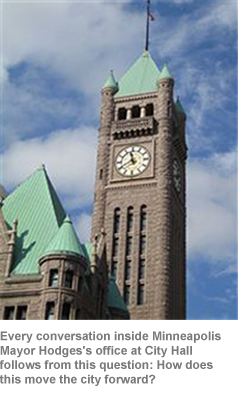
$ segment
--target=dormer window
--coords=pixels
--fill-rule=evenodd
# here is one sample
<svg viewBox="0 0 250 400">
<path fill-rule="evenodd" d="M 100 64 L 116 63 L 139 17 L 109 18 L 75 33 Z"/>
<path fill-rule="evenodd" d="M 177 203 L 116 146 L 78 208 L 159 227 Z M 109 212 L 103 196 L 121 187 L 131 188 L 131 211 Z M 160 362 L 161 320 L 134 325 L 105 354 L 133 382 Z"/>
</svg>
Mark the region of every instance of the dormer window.
<svg viewBox="0 0 250 400">
<path fill-rule="evenodd" d="M 118 111 L 118 120 L 125 120 L 127 117 L 127 112 L 126 108 L 122 107 L 123 108 L 119 108 Z"/>
</svg>

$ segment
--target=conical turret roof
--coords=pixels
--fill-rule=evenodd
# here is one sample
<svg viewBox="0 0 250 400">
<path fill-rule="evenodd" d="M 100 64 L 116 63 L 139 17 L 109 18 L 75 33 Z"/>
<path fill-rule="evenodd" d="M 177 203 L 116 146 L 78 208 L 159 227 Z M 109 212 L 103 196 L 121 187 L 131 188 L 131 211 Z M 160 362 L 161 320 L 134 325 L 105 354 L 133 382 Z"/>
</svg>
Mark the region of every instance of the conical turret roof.
<svg viewBox="0 0 250 400">
<path fill-rule="evenodd" d="M 49 245 L 45 250 L 43 255 L 58 254 L 71 254 L 85 257 L 83 251 L 82 246 L 79 240 L 72 223 L 68 216 L 64 219 L 63 223 L 55 236 L 52 240 Z"/>
<path fill-rule="evenodd" d="M 112 88 L 117 89 L 117 82 L 115 80 L 114 75 L 112 70 L 111 69 L 110 74 L 105 83 L 103 87 L 103 89 L 108 88 Z"/>
<path fill-rule="evenodd" d="M 166 63 L 165 63 L 163 67 L 159 76 L 158 77 L 158 81 L 162 80 L 163 79 L 172 78 L 170 71 Z"/>
</svg>

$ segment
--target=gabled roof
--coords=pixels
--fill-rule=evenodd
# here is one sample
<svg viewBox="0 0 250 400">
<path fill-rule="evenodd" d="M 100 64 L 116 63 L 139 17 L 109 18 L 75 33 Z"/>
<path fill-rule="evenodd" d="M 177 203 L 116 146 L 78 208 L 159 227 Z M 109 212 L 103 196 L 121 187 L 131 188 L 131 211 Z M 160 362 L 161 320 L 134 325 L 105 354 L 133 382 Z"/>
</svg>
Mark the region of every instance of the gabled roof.
<svg viewBox="0 0 250 400">
<path fill-rule="evenodd" d="M 115 96 L 116 97 L 128 96 L 132 95 L 136 95 L 153 92 L 157 91 L 157 80 L 160 72 L 148 51 L 144 51 L 142 55 L 132 66 L 119 81 L 118 84 L 119 89 Z"/>
<path fill-rule="evenodd" d="M 108 298 L 107 303 L 108 301 L 108 307 L 121 310 L 123 312 L 128 314 L 128 310 L 126 305 L 123 299 L 117 286 L 115 281 L 115 277 L 111 275 L 109 278 L 108 294 Z"/>
<path fill-rule="evenodd" d="M 37 170 L 21 184 L 4 200 L 2 210 L 5 221 L 9 229 L 10 229 L 14 221 L 18 218 L 17 236 L 12 274 L 17 275 L 30 274 L 34 274 L 38 273 L 38 260 L 54 237 L 66 216 L 65 212 L 43 166 Z"/>
<path fill-rule="evenodd" d="M 43 255 L 58 254 L 71 254 L 80 256 L 85 257 L 82 247 L 72 223 L 68 216 L 66 217 L 63 222 L 57 233 L 48 246 L 43 254 Z"/>
</svg>

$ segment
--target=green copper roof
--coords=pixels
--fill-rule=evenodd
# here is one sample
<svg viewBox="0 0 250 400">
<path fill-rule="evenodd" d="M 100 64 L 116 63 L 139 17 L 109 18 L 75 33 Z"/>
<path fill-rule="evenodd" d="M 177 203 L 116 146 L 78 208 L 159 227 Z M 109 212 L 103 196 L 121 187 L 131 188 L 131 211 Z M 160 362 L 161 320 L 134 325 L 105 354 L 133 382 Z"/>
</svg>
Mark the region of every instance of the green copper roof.
<svg viewBox="0 0 250 400">
<path fill-rule="evenodd" d="M 159 76 L 158 77 L 158 81 L 162 80 L 160 79 L 172 78 L 171 74 L 167 65 L 168 64 L 164 64 L 164 65 Z"/>
<path fill-rule="evenodd" d="M 3 215 L 9 229 L 10 229 L 15 219 L 18 219 L 17 236 L 12 274 L 17 275 L 38 273 L 38 260 L 54 237 L 55 236 L 65 217 L 65 212 L 48 177 L 44 167 L 42 166 L 14 190 L 3 202 Z"/>
<path fill-rule="evenodd" d="M 176 103 L 175 103 L 177 111 L 181 113 L 186 115 L 185 111 L 180 101 L 180 100 L 178 96 Z"/>
<path fill-rule="evenodd" d="M 127 313 L 128 313 L 128 310 L 126 305 L 124 301 L 116 284 L 114 275 L 109 277 L 108 297 L 108 307 L 111 308 L 119 309 Z"/>
<path fill-rule="evenodd" d="M 116 97 L 135 95 L 153 92 L 157 91 L 157 81 L 160 71 L 151 57 L 150 52 L 144 51 L 143 55 L 138 59 L 119 81 L 118 85 L 119 89 L 115 96 Z"/>
<path fill-rule="evenodd" d="M 49 244 L 45 251 L 43 255 L 56 254 L 74 254 L 79 255 L 84 257 L 84 253 L 80 242 L 70 219 L 67 216 L 63 222 L 63 223 L 55 236 Z"/>
<path fill-rule="evenodd" d="M 110 74 L 105 83 L 103 87 L 104 88 L 113 88 L 117 89 L 117 82 L 115 80 L 112 69 L 110 72 Z"/>
<path fill-rule="evenodd" d="M 94 244 L 92 243 L 87 243 L 83 245 L 82 244 L 82 249 L 85 257 L 90 267 L 91 262 L 92 252 L 92 251 Z"/>
</svg>

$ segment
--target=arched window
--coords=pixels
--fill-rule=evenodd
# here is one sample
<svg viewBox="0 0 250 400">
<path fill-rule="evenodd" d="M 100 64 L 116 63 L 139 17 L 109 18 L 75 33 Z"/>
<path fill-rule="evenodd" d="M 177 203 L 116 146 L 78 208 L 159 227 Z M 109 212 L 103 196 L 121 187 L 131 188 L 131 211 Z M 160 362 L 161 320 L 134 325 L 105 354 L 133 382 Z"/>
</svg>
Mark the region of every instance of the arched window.
<svg viewBox="0 0 250 400">
<path fill-rule="evenodd" d="M 122 107 L 123 108 L 119 108 L 118 111 L 118 120 L 125 120 L 127 116 L 127 112 L 126 108 Z"/>
<path fill-rule="evenodd" d="M 146 107 L 146 116 L 153 116 L 154 114 L 154 106 L 151 102 L 150 104 L 147 104 Z"/>
<path fill-rule="evenodd" d="M 132 118 L 139 118 L 140 116 L 140 108 L 137 104 L 136 106 L 133 106 L 132 109 Z"/>
</svg>

